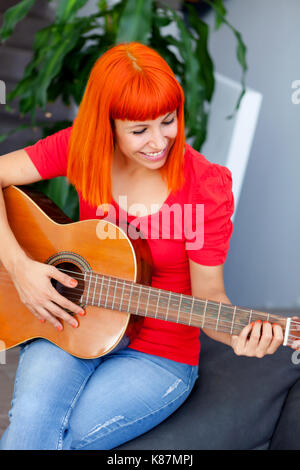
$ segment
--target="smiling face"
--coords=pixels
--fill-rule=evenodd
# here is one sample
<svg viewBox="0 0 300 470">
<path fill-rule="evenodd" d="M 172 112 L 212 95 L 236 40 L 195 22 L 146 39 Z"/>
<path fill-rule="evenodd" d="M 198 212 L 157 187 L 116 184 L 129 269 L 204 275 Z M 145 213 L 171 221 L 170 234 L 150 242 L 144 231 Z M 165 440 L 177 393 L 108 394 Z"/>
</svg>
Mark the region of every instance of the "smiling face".
<svg viewBox="0 0 300 470">
<path fill-rule="evenodd" d="M 155 170 L 161 168 L 167 160 L 169 152 L 175 140 L 177 133 L 177 110 L 161 116 L 154 120 L 141 121 L 134 121 L 114 119 L 115 133 L 115 157 L 120 165 L 125 168 L 132 169 L 143 168 L 151 170 Z"/>
</svg>

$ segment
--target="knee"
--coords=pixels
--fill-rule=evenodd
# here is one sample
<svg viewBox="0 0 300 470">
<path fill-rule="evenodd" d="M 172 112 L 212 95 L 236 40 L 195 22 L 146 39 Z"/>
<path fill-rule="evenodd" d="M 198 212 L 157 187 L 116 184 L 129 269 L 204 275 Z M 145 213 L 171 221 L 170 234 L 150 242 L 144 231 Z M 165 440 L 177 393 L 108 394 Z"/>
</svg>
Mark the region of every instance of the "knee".
<svg viewBox="0 0 300 470">
<path fill-rule="evenodd" d="M 72 450 L 109 450 L 117 446 L 124 439 L 122 428 L 126 423 L 126 418 L 120 415 L 112 417 L 108 419 L 103 418 L 103 422 L 96 424 L 92 427 L 88 427 L 88 426 L 84 419 L 79 419 L 75 416 L 71 417 L 64 448 L 67 447 Z"/>
</svg>

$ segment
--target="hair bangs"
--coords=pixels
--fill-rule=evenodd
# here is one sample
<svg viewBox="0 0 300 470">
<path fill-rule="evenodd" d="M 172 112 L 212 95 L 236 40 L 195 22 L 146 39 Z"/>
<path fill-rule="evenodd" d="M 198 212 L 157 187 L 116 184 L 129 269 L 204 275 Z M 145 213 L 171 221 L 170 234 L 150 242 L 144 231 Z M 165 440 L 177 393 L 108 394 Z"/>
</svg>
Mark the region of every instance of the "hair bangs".
<svg viewBox="0 0 300 470">
<path fill-rule="evenodd" d="M 118 92 L 115 96 L 111 105 L 110 116 L 112 120 L 117 119 L 135 121 L 153 120 L 159 117 L 175 110 L 181 105 L 182 97 L 175 80 L 170 77 L 167 81 L 165 75 L 163 80 L 160 81 L 157 76 L 152 79 L 149 74 L 138 73 L 132 80 L 132 78 L 118 88 Z"/>
</svg>

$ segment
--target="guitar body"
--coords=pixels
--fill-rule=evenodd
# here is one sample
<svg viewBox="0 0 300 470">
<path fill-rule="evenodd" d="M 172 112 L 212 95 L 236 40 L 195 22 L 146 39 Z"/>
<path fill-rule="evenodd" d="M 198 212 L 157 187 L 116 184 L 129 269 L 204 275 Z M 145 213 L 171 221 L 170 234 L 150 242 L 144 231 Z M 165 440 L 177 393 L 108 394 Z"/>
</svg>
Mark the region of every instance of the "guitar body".
<svg viewBox="0 0 300 470">
<path fill-rule="evenodd" d="M 77 287 L 77 299 L 91 287 L 84 281 L 84 273 L 93 271 L 146 285 L 151 285 L 152 258 L 147 241 L 141 238 L 132 241 L 124 231 L 114 224 L 100 219 L 72 222 L 45 196 L 37 193 L 25 187 L 10 186 L 3 191 L 9 223 L 19 243 L 30 257 L 37 261 L 79 273 L 82 278 Z M 7 280 L 0 283 L 0 338 L 8 349 L 31 339 L 41 337 L 47 339 L 73 355 L 83 358 L 93 358 L 108 354 L 120 341 L 126 332 L 129 336 L 140 327 L 144 319 L 134 315 L 101 307 L 81 304 L 86 310 L 86 316 L 75 316 L 80 326 L 75 329 L 63 321 L 63 331 L 59 332 L 49 322 L 42 323 L 31 313 L 21 301 L 17 291 L 2 263 L 0 261 L 0 280 Z M 113 236 L 102 239 L 98 235 L 108 230 Z"/>
</svg>

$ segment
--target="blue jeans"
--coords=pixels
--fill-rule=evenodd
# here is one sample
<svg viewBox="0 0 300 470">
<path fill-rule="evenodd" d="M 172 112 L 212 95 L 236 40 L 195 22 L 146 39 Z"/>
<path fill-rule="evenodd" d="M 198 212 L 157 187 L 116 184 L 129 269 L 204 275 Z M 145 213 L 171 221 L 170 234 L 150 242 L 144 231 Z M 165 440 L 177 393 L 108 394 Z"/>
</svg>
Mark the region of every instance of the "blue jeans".
<svg viewBox="0 0 300 470">
<path fill-rule="evenodd" d="M 171 415 L 186 399 L 190 393 L 198 376 L 198 367 L 176 362 L 165 358 L 144 353 L 128 348 L 128 339 L 126 335 L 114 350 L 101 358 L 85 360 L 74 357 L 45 339 L 34 340 L 22 346 L 16 375 L 12 406 L 9 413 L 10 423 L 0 441 L 0 449 L 28 450 L 52 449 L 99 450 L 112 449 L 150 430 Z"/>
</svg>

